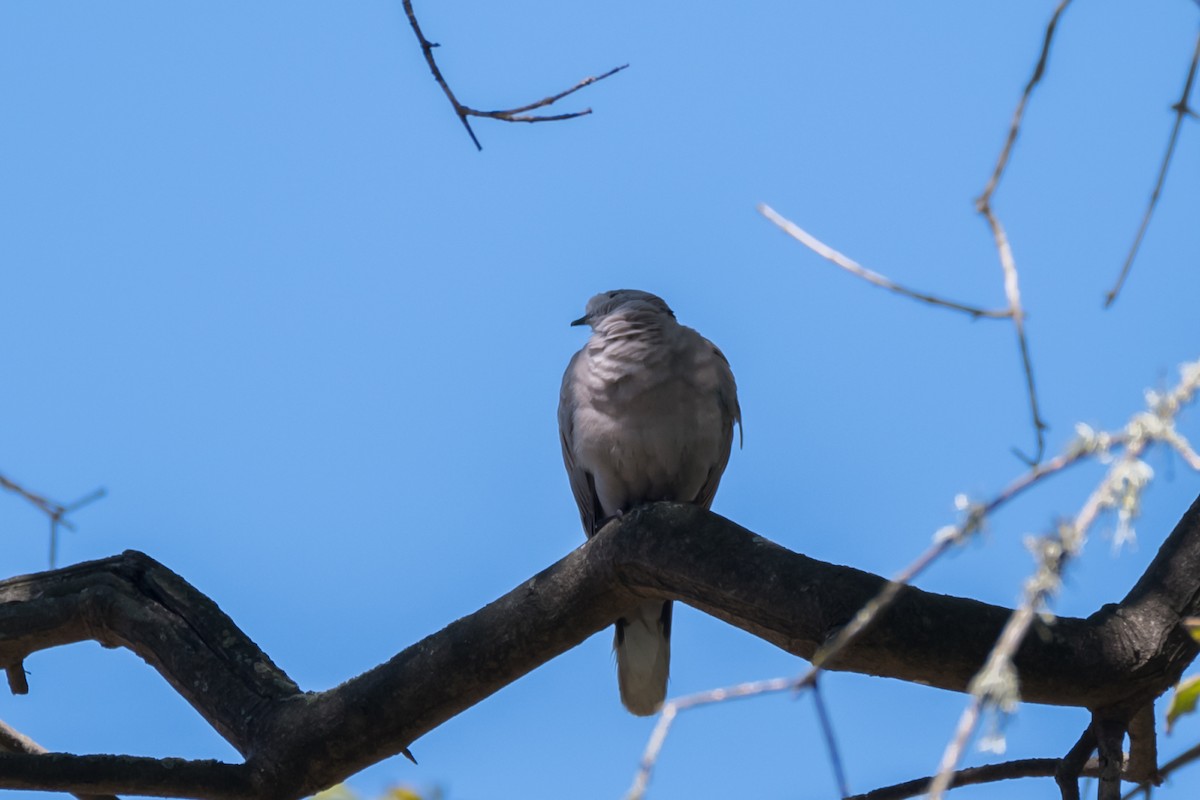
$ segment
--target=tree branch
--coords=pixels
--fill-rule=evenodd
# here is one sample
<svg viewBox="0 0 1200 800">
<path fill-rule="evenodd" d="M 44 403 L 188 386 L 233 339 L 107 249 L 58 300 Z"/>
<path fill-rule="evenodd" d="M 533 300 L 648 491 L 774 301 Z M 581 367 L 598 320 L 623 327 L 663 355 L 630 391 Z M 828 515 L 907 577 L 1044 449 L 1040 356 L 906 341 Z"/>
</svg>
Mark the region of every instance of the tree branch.
<svg viewBox="0 0 1200 800">
<path fill-rule="evenodd" d="M 1005 292 L 1018 343 L 1030 406 L 1031 419 L 1035 432 L 1035 453 L 1033 457 L 1017 455 L 1030 464 L 1041 462 L 1045 446 L 1044 432 L 1047 426 L 1041 417 L 1028 341 L 1024 325 L 1025 314 L 1020 299 L 1018 272 L 1007 235 L 992 207 L 992 198 L 1007 167 L 1024 118 L 1025 109 L 1035 89 L 1044 76 L 1059 20 L 1072 0 L 1060 0 L 1047 25 L 1039 58 L 1014 112 L 1009 131 L 993 172 L 980 196 L 976 200 L 976 209 L 985 218 L 995 243 L 1003 274 Z"/>
<path fill-rule="evenodd" d="M 46 790 L 67 791 L 77 795 L 120 792 L 134 794 L 212 800 L 248 800 L 256 795 L 253 771 L 248 765 L 232 765 L 214 761 L 192 761 L 172 758 L 160 759 L 133 756 L 97 755 L 80 756 L 62 753 L 48 753 L 37 755 L 0 753 L 0 786 L 7 789 Z"/>
<path fill-rule="evenodd" d="M 49 560 L 50 568 L 56 566 L 58 533 L 60 528 L 75 530 L 75 526 L 66 518 L 69 514 L 105 496 L 106 490 L 101 487 L 70 503 L 62 504 L 31 491 L 0 473 L 0 488 L 16 494 L 31 503 L 48 517 L 50 525 Z"/>
<path fill-rule="evenodd" d="M 173 796 L 291 800 L 313 793 L 403 749 L 420 736 L 605 627 L 641 598 L 653 596 L 680 600 L 808 659 L 888 583 L 881 577 L 797 555 L 694 505 L 663 504 L 635 508 L 572 553 L 494 602 L 406 649 L 381 666 L 324 693 L 303 693 L 205 596 L 149 557 L 133 553 L 0 583 L 0 666 L 20 662 L 39 650 L 86 639 L 129 648 L 149 663 L 247 758 L 242 766 L 205 762 L 171 762 L 179 768 L 156 770 L 163 762 L 125 757 L 9 754 L 0 758 L 0 788 L 37 788 L 84 793 L 128 791 Z M 1200 614 L 1200 499 L 1183 518 L 1128 598 L 1085 619 L 1061 618 L 1049 626 L 1039 620 L 1014 657 L 1026 701 L 1130 713 L 1171 687 L 1198 648 L 1178 623 L 1181 616 Z M 873 628 L 824 664 L 827 668 L 893 677 L 964 692 L 1012 613 L 1008 609 L 905 587 Z"/>
<path fill-rule="evenodd" d="M 482 150 L 482 146 L 472 128 L 468 118 L 473 117 L 494 119 L 510 122 L 536 123 L 567 120 L 592 114 L 592 108 L 587 108 L 580 111 L 549 115 L 531 115 L 526 112 L 550 106 L 562 99 L 588 86 L 627 68 L 628 64 L 621 65 L 597 76 L 587 77 L 570 88 L 529 104 L 504 110 L 483 111 L 466 105 L 459 101 L 441 73 L 432 52 L 439 45 L 428 40 L 424 35 L 417 20 L 410 0 L 403 0 L 403 5 L 411 27 L 419 42 L 422 52 L 434 78 L 452 105 L 457 116 L 478 150 Z"/>
<path fill-rule="evenodd" d="M 0 751 L 13 753 L 44 754 L 48 752 L 46 748 L 4 723 L 0 721 Z M 76 800 L 118 800 L 120 799 L 110 794 L 75 794 Z"/>
<path fill-rule="evenodd" d="M 1036 758 L 1018 760 L 962 769 L 952 774 L 950 788 L 1022 778 L 1054 776 L 1061 762 L 1055 758 Z M 926 776 L 850 797 L 844 800 L 902 800 L 924 794 L 935 776 Z M 1091 759 L 1083 768 L 1082 774 L 1091 777 L 1099 776 L 1099 767 L 1096 759 Z"/>
<path fill-rule="evenodd" d="M 1171 107 L 1175 114 L 1175 119 L 1155 185 L 1133 242 L 1114 286 L 1105 296 L 1105 307 L 1110 307 L 1119 294 L 1135 259 L 1158 202 L 1174 153 L 1184 119 L 1190 116 L 1195 118 L 1196 114 L 1189 106 L 1189 100 L 1200 62 L 1200 36 L 1198 36 L 1180 100 Z"/>
<path fill-rule="evenodd" d="M 1088 764 L 1092 763 L 1096 770 L 1093 775 L 1098 774 L 1098 761 L 1088 762 L 1097 747 L 1096 735 L 1090 720 L 1089 723 L 1075 744 L 1060 761 L 1053 776 L 1059 787 L 1062 800 L 1080 800 L 1078 781 Z"/>
<path fill-rule="evenodd" d="M 874 285 L 900 295 L 932 305 L 946 308 L 967 314 L 972 318 L 1006 319 L 1012 316 L 1012 309 L 987 309 L 958 302 L 916 290 L 896 283 L 885 276 L 867 268 L 821 241 L 765 204 L 761 203 L 757 207 L 758 212 L 785 233 L 818 255 L 846 271 L 861 278 Z"/>
</svg>

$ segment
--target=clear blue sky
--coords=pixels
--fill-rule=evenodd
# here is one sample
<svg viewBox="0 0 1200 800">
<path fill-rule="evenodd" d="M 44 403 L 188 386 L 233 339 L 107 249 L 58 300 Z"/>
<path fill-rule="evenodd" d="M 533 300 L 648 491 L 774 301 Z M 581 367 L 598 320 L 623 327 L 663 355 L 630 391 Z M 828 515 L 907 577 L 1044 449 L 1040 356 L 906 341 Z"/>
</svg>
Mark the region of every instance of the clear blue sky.
<svg viewBox="0 0 1200 800">
<path fill-rule="evenodd" d="M 476 153 L 427 70 L 398 0 L 211 2 L 5 0 L 0 6 L 1 471 L 61 500 L 105 486 L 110 496 L 82 512 L 59 550 L 66 564 L 137 548 L 171 566 L 218 602 L 304 689 L 328 689 L 500 595 L 581 543 L 582 534 L 560 459 L 555 414 L 560 373 L 585 334 L 568 326 L 593 292 L 626 286 L 654 291 L 726 351 L 739 382 L 746 446 L 734 453 L 713 510 L 812 557 L 892 574 L 955 517 L 954 495 L 989 496 L 1022 471 L 1009 449 L 1033 446 L 1012 328 L 904 301 L 842 273 L 786 238 L 754 211 L 764 201 L 843 252 L 899 281 L 989 307 L 1004 304 L 996 253 L 972 202 L 990 172 L 1054 3 L 772 3 L 729 5 L 422 2 L 416 10 L 462 100 L 485 109 L 523 104 L 627 61 L 630 69 L 563 102 L 566 110 L 593 106 L 588 119 L 534 126 L 476 122 L 485 151 Z M 1168 385 L 1199 351 L 1200 130 L 1187 124 L 1165 194 L 1125 293 L 1111 311 L 1101 309 L 1149 195 L 1193 46 L 1199 16 L 1194 2 L 1121 3 L 1104 0 L 1072 6 L 995 206 L 1014 243 L 1051 450 L 1062 447 L 1077 421 L 1114 428 L 1142 406 L 1143 388 Z M 365 794 L 399 783 L 443 787 L 448 798 L 616 798 L 627 788 L 652 725 L 621 710 L 605 632 L 415 742 L 419 768 L 393 758 L 352 781 Z M 86 643 L 30 658 L 31 696 L 0 698 L 0 716 L 52 749 L 234 759 L 237 755 L 134 656 Z M 650 797 L 830 798 L 835 790 L 809 699 L 768 698 L 688 714 L 667 743 Z M 853 790 L 859 792 L 933 770 L 966 698 L 893 681 L 835 674 L 824 684 Z M 1036 492 L 922 580 L 923 587 L 1011 605 L 1032 564 L 1020 540 L 1077 510 L 1100 470 L 1089 466 Z M 1058 611 L 1083 615 L 1123 596 L 1200 486 L 1183 463 L 1157 454 L 1137 549 L 1113 556 L 1106 519 L 1069 575 Z M 806 665 L 739 631 L 685 608 L 676 614 L 672 694 L 797 672 Z M 1008 727 L 1009 757 L 1062 755 L 1087 723 L 1081 710 L 1024 707 Z M 46 567 L 44 521 L 14 497 L 0 497 L 6 575 Z M 1200 739 L 1200 721 L 1187 719 L 1161 749 L 1167 758 Z M 1200 768 L 1173 781 L 1177 798 L 1196 795 Z M 1010 796 L 1007 786 L 959 792 L 966 799 Z M 1050 781 L 1021 788 L 1051 798 Z M 1181 430 L 1200 441 L 1195 412 Z"/>
</svg>

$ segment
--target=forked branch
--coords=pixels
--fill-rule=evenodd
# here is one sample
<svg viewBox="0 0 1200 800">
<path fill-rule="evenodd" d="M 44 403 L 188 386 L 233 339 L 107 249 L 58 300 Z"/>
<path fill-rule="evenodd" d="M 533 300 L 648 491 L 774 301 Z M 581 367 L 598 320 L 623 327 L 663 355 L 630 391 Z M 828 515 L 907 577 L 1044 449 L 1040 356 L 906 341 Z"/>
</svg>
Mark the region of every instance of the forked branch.
<svg viewBox="0 0 1200 800">
<path fill-rule="evenodd" d="M 138 552 L 0 583 L 0 667 L 19 663 L 42 649 L 89 639 L 130 649 L 156 669 L 247 760 L 241 765 L 97 756 L 10 754 L 0 755 L 0 788 L 30 788 L 82 793 L 129 791 L 179 797 L 291 800 L 313 793 L 405 748 L 420 736 L 605 627 L 648 596 L 679 599 L 801 657 L 812 658 L 830 635 L 848 622 L 887 582 L 878 576 L 809 559 L 770 542 L 695 506 L 662 503 L 637 508 L 558 562 L 486 607 L 415 644 L 380 666 L 325 693 L 304 693 L 205 596 L 158 563 Z M 1145 704 L 1171 686 L 1198 649 L 1179 623 L 1180 615 L 1200 615 L 1200 501 L 1193 505 L 1126 601 L 1085 619 L 1062 618 L 1027 639 L 1016 655 L 1026 701 L 1090 707 Z M 876 625 L 826 663 L 826 668 L 888 676 L 963 692 L 1011 613 L 1008 609 L 905 587 Z"/>
<path fill-rule="evenodd" d="M 38 493 L 31 491 L 20 484 L 0 474 L 0 488 L 16 494 L 31 503 L 48 517 L 50 524 L 49 563 L 51 567 L 56 566 L 58 534 L 61 528 L 76 530 L 73 524 L 67 517 L 73 512 L 105 496 L 106 490 L 101 487 L 72 502 L 64 504 L 52 500 Z"/>
<path fill-rule="evenodd" d="M 469 121 L 470 117 L 494 119 L 509 122 L 535 123 L 567 120 L 591 114 L 592 108 L 557 114 L 533 114 L 527 113 L 551 106 L 560 100 L 592 84 L 609 77 L 629 66 L 624 64 L 599 75 L 587 77 L 568 89 L 525 105 L 508 109 L 487 111 L 474 108 L 459 101 L 442 74 L 433 54 L 433 49 L 440 46 L 426 38 L 418 22 L 410 0 L 403 0 L 403 5 L 411 27 L 419 42 L 425 59 L 436 81 L 449 101 L 463 126 L 478 150 L 482 147 Z"/>
</svg>

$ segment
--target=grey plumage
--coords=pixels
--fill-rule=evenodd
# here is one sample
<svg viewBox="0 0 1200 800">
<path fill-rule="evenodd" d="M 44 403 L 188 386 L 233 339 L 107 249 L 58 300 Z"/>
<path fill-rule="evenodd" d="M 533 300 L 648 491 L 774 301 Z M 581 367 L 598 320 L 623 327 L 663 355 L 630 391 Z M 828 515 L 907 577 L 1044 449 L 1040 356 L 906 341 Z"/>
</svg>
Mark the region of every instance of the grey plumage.
<svg viewBox="0 0 1200 800">
<path fill-rule="evenodd" d="M 730 454 L 734 425 L 741 422 L 734 379 L 727 360 L 717 347 L 694 330 L 677 323 L 673 312 L 661 298 L 638 290 L 617 290 L 596 295 L 588 302 L 585 315 L 572 325 L 588 324 L 593 332 L 586 345 L 571 360 L 563 377 L 558 414 L 564 461 L 586 534 L 590 538 L 610 518 L 650 501 L 677 501 L 710 507 Z M 671 603 L 656 600 L 645 603 L 617 623 L 615 639 L 621 700 L 633 714 L 654 714 L 664 700 L 668 675 Z"/>
</svg>

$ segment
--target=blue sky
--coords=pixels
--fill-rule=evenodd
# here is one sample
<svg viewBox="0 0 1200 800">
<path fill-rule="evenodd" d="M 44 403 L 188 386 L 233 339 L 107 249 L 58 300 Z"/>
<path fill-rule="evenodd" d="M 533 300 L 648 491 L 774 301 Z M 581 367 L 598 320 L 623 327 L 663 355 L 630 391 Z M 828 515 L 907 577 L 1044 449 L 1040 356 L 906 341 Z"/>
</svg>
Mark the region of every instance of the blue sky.
<svg viewBox="0 0 1200 800">
<path fill-rule="evenodd" d="M 476 152 L 428 72 L 399 2 L 196 2 L 9 0 L 0 5 L 0 315 L 5 385 L 0 397 L 0 471 L 60 500 L 107 488 L 60 545 L 65 564 L 137 548 L 166 563 L 212 597 L 306 690 L 330 688 L 499 596 L 578 545 L 583 538 L 560 458 L 554 411 L 562 369 L 585 335 L 567 326 L 594 292 L 627 286 L 656 292 L 728 354 L 739 384 L 746 445 L 734 453 L 713 510 L 809 556 L 890 575 L 905 566 L 954 515 L 954 495 L 990 496 L 1023 469 L 1009 450 L 1033 445 L 1012 328 L 900 300 L 836 270 L 781 234 L 754 211 L 762 201 L 851 257 L 901 282 L 988 307 L 1003 305 L 999 267 L 987 229 L 973 210 L 1037 55 L 1053 3 L 758 3 L 745 6 L 425 2 L 416 11 L 459 98 L 482 109 L 524 104 L 627 61 L 631 68 L 564 101 L 564 110 L 594 107 L 588 118 L 540 126 L 476 122 L 484 152 Z M 1197 6 L 1184 0 L 1137 4 L 1101 0 L 1071 7 L 995 205 L 1014 245 L 1051 451 L 1063 447 L 1077 422 L 1118 427 L 1198 352 L 1200 150 L 1195 123 L 1186 124 L 1165 193 L 1123 297 L 1102 309 L 1152 187 L 1196 37 Z M 531 674 L 413 744 L 420 767 L 393 758 L 351 781 L 368 795 L 395 783 L 442 787 L 448 798 L 616 798 L 627 788 L 652 725 L 619 707 L 607 632 Z M 52 749 L 234 759 L 235 754 L 136 657 L 85 643 L 30 658 L 32 695 L 0 698 L 0 717 Z M 650 797 L 833 797 L 835 790 L 810 701 L 770 698 L 694 712 L 677 722 L 652 784 Z M 966 698 L 887 680 L 835 674 L 824 683 L 852 790 L 862 791 L 933 771 Z M 1078 509 L 1101 470 L 1090 465 L 1040 488 L 919 582 L 926 588 L 1011 605 L 1032 563 L 1020 541 Z M 1155 452 L 1138 548 L 1112 555 L 1106 519 L 1069 575 L 1057 611 L 1082 615 L 1123 597 L 1200 485 L 1182 462 Z M 676 616 L 671 694 L 798 672 L 805 664 L 726 625 L 684 608 Z M 1009 757 L 1061 755 L 1087 723 L 1081 710 L 1027 707 L 1008 726 Z M 13 497 L 0 497 L 7 575 L 46 567 L 44 521 Z M 1169 758 L 1200 738 L 1200 722 L 1186 719 L 1160 749 Z M 1175 796 L 1195 794 L 1200 772 L 1174 779 Z M 965 798 L 1005 797 L 1005 786 L 959 791 Z M 1180 430 L 1200 440 L 1194 412 Z M 1053 797 L 1045 780 L 1021 788 Z"/>
</svg>

